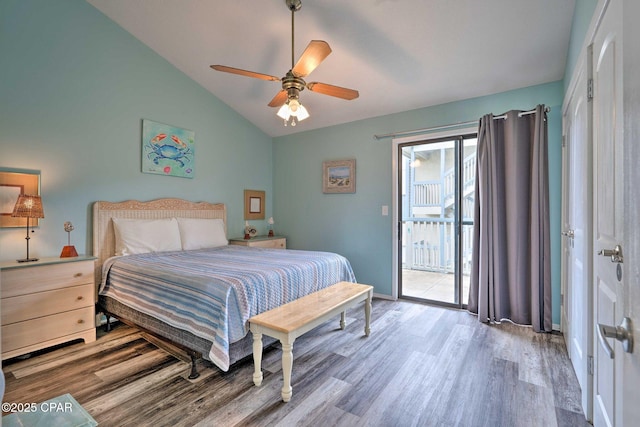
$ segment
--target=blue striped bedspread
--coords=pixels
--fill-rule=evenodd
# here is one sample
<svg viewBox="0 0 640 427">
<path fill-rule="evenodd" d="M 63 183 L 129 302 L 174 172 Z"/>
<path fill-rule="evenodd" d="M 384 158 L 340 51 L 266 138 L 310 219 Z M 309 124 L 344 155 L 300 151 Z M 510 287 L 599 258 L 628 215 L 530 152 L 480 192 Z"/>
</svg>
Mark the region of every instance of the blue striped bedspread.
<svg viewBox="0 0 640 427">
<path fill-rule="evenodd" d="M 208 358 L 224 371 L 229 369 L 229 345 L 248 334 L 248 318 L 341 281 L 355 282 L 355 276 L 348 260 L 337 254 L 325 252 L 256 248 L 230 245 L 217 248 L 187 251 L 141 254 L 110 258 L 104 265 L 100 293 L 143 313 L 153 316 L 174 327 L 188 331 L 213 343 Z"/>
</svg>

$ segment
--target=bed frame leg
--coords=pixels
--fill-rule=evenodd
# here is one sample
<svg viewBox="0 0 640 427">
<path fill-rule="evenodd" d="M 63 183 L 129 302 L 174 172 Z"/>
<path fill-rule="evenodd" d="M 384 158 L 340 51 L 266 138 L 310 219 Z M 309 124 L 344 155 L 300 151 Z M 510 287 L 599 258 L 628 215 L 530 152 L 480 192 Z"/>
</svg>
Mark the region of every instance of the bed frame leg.
<svg viewBox="0 0 640 427">
<path fill-rule="evenodd" d="M 105 331 L 106 333 L 110 332 L 112 328 L 111 327 L 110 318 L 112 317 L 109 315 L 110 314 L 105 312 L 106 318 Z"/>
<path fill-rule="evenodd" d="M 196 366 L 196 362 L 197 358 L 195 354 L 191 352 L 190 351 L 191 365 L 191 370 L 189 376 L 187 378 L 192 380 L 198 378 L 200 375 L 197 370 Z"/>
</svg>

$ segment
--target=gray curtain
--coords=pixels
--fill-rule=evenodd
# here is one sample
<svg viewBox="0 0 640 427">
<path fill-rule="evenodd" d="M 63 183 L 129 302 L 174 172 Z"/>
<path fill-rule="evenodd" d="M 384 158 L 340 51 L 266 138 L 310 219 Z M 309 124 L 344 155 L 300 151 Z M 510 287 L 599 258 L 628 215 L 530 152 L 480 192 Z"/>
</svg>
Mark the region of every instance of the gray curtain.
<svg viewBox="0 0 640 427">
<path fill-rule="evenodd" d="M 519 116 L 520 111 L 509 111 L 504 119 L 494 119 L 492 114 L 485 115 L 480 121 L 477 152 L 476 198 L 474 222 L 473 250 L 468 309 L 477 314 L 480 322 L 497 322 L 507 319 L 519 324 L 532 325 L 534 331 L 552 331 L 551 301 L 548 158 L 547 127 L 545 107 L 538 104 L 535 113 Z"/>
</svg>

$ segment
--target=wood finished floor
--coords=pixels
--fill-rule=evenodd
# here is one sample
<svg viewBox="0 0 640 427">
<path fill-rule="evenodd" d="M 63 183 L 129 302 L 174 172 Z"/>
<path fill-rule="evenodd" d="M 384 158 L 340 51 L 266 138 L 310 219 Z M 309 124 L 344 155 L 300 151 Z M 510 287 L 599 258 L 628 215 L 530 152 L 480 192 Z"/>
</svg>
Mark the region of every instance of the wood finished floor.
<svg viewBox="0 0 640 427">
<path fill-rule="evenodd" d="M 581 413 L 579 387 L 568 358 L 562 336 L 553 334 L 536 334 L 529 329 L 508 324 L 490 326 L 478 323 L 469 313 L 407 302 L 374 299 L 371 337 L 363 337 L 363 310 L 359 307 L 348 311 L 346 331 L 338 330 L 339 319 L 322 325 L 296 340 L 292 380 L 293 398 L 288 404 L 280 399 L 281 377 L 279 346 L 266 351 L 263 360 L 264 383 L 260 388 L 252 383 L 253 363 L 251 359 L 241 362 L 225 373 L 206 363 L 200 362 L 201 377 L 194 381 L 186 379 L 190 365 L 150 343 L 135 329 L 123 325 L 90 344 L 78 343 L 34 355 L 29 359 L 5 361 L 3 369 L 6 377 L 5 402 L 40 402 L 68 392 L 103 426 L 265 426 L 269 425 L 338 426 L 588 426 Z"/>
</svg>

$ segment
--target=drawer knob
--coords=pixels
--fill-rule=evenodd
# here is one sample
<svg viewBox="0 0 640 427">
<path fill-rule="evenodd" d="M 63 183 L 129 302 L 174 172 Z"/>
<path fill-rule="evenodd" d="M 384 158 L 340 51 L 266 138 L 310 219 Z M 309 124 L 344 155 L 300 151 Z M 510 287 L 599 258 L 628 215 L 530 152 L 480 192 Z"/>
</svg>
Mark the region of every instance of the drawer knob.
<svg viewBox="0 0 640 427">
<path fill-rule="evenodd" d="M 77 300 L 82 300 L 83 298 L 83 296 L 79 296 L 78 295 Z"/>
<path fill-rule="evenodd" d="M 77 323 L 79 324 L 83 324 L 84 322 L 84 320 L 83 319 L 79 319 Z"/>
<path fill-rule="evenodd" d="M 75 272 L 74 277 L 80 277 L 84 274 L 80 272 L 76 273 Z"/>
</svg>

